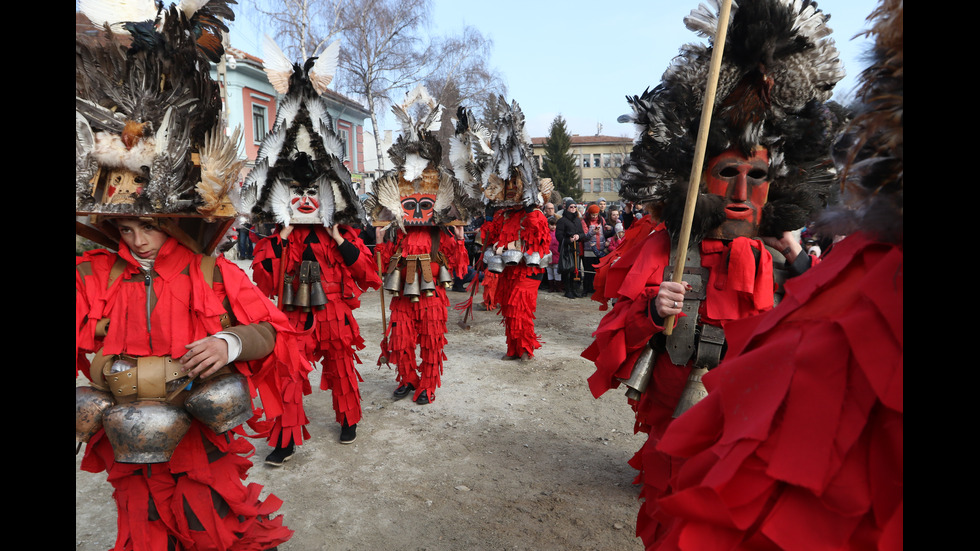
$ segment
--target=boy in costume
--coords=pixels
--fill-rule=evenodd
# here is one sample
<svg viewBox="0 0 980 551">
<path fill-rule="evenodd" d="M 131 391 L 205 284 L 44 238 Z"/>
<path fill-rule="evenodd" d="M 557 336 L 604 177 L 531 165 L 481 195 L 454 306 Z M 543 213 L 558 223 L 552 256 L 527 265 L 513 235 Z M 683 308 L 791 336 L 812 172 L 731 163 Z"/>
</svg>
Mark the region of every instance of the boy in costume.
<svg viewBox="0 0 980 551">
<path fill-rule="evenodd" d="M 85 3 L 86 15 L 106 33 L 94 42 L 80 37 L 76 44 L 76 232 L 111 248 L 91 250 L 76 259 L 76 377 L 82 372 L 91 384 L 76 387 L 76 442 L 87 443 L 81 469 L 107 473 L 118 509 L 116 548 L 149 551 L 164 549 L 272 549 L 293 535 L 273 514 L 283 503 L 273 495 L 261 500 L 259 484 L 244 485 L 254 447 L 242 437 L 242 423 L 260 427 L 249 389 L 257 388 L 267 415 L 284 409 L 277 387 L 305 376 L 304 363 L 287 320 L 235 264 L 211 255 L 237 215 L 227 194 L 238 181 L 243 162 L 239 157 L 238 130 L 229 137 L 220 129 L 218 87 L 205 68 L 222 55 L 220 35 L 233 15 L 226 0 L 211 0 L 192 10 L 146 4 L 140 13 L 127 12 L 114 4 Z M 100 12 L 129 18 L 102 21 Z M 120 37 L 112 29 L 124 29 L 132 36 Z"/>
</svg>

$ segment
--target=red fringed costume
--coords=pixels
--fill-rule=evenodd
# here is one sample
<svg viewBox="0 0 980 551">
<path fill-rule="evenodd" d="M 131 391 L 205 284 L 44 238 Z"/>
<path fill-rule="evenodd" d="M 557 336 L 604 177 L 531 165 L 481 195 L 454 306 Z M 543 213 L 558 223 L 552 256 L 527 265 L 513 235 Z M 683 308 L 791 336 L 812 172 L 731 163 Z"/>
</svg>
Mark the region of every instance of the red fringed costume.
<svg viewBox="0 0 980 551">
<path fill-rule="evenodd" d="M 620 385 L 619 378 L 628 379 L 636 361 L 651 340 L 663 330 L 651 301 L 656 297 L 670 259 L 670 242 L 668 233 L 662 224 L 657 227 L 645 216 L 632 225 L 626 239 L 616 252 L 617 261 L 606 265 L 597 278 L 597 297 L 617 298 L 611 311 L 604 316 L 594 334 L 595 340 L 581 355 L 596 364 L 596 372 L 588 379 L 591 392 L 595 398 Z M 667 353 L 658 354 L 649 386 L 638 401 L 629 400 L 636 416 L 635 431 L 648 433 L 648 439 L 629 463 L 639 471 L 636 482 L 642 484 L 640 496 L 643 501 L 637 521 L 637 533 L 648 546 L 662 536 L 665 520 L 656 509 L 656 498 L 667 488 L 668 480 L 680 465 L 680 459 L 667 457 L 655 448 L 669 426 L 691 370 L 691 363 L 675 366 Z M 709 270 L 705 299 L 699 304 L 702 323 L 724 327 L 729 321 L 755 315 L 772 308 L 774 296 L 772 257 L 758 239 L 738 238 L 732 241 L 704 240 L 701 244 L 701 265 Z"/>
<path fill-rule="evenodd" d="M 369 250 L 360 239 L 356 231 L 347 226 L 340 226 L 345 242 L 340 248 L 322 225 L 296 225 L 284 242 L 277 233 L 263 240 L 257 245 L 253 254 L 253 279 L 261 291 L 270 297 L 280 295 L 280 284 L 284 275 L 293 274 L 293 286 L 299 286 L 299 268 L 303 260 L 319 263 L 322 286 L 327 299 L 324 307 L 305 312 L 300 307 L 285 313 L 295 329 L 303 332 L 303 347 L 307 357 L 312 361 L 322 363 L 321 390 L 331 390 L 337 423 L 357 424 L 362 416 L 358 386 L 361 377 L 354 364 L 361 363 L 355 352 L 365 347 L 352 311 L 360 306 L 359 297 L 364 290 L 378 288 L 381 282 Z M 308 382 L 302 393 L 310 394 Z M 285 266 L 280 262 L 284 255 L 288 259 Z M 299 388 L 295 390 L 294 396 L 300 399 Z M 269 442 L 274 445 L 278 440 L 270 438 Z M 279 445 L 288 445 L 288 439 Z"/>
<path fill-rule="evenodd" d="M 386 340 L 381 343 L 382 354 L 397 366 L 397 380 L 400 385 L 411 384 L 415 390 L 412 399 L 417 400 L 422 392 L 426 392 L 430 401 L 434 400 L 436 388 L 441 386 L 446 338 L 449 301 L 444 287 L 436 283 L 433 296 L 420 295 L 416 302 L 401 294 L 390 299 L 390 316 Z M 398 232 L 395 243 L 387 242 L 379 244 L 377 248 L 383 267 L 387 267 L 396 251 L 403 258 L 410 255 L 428 254 L 431 258 L 430 268 L 433 278 L 439 273 L 439 265 L 435 258 L 437 252 L 443 256 L 448 270 L 455 277 L 464 277 L 469 260 L 463 241 L 457 239 L 450 233 L 434 226 L 405 226 L 405 233 Z M 416 345 L 419 349 L 420 363 L 416 363 Z"/>
<path fill-rule="evenodd" d="M 658 448 L 674 459 L 687 458 L 682 468 L 674 473 L 671 494 L 659 498 L 662 510 L 678 519 L 666 536 L 664 549 L 805 549 L 812 550 L 903 549 L 903 296 L 904 264 L 902 247 L 875 241 L 856 233 L 836 245 L 817 267 L 787 284 L 787 294 L 780 306 L 768 314 L 728 325 L 730 348 L 725 361 L 703 379 L 710 394 L 668 429 Z"/>
<path fill-rule="evenodd" d="M 510 357 L 533 356 L 535 350 L 541 346 L 538 335 L 533 331 L 538 291 L 544 268 L 528 266 L 522 261 L 518 266 L 506 266 L 498 276 L 492 300 L 501 305 L 501 313 L 504 318 L 507 346 L 506 355 Z M 522 208 L 512 210 L 499 210 L 491 220 L 481 226 L 482 239 L 488 248 L 506 248 L 508 244 L 518 241 L 523 243 L 522 252 L 531 253 L 537 252 L 542 258 L 550 251 L 550 231 L 546 219 L 541 211 L 536 209 L 527 212 Z"/>
<path fill-rule="evenodd" d="M 201 269 L 201 258 L 170 237 L 157 253 L 151 283 L 145 278 L 127 247 L 122 243 L 118 254 L 105 250 L 90 251 L 76 259 L 76 378 L 80 371 L 93 380 L 87 355 L 102 350 L 104 355 L 159 356 L 182 357 L 189 343 L 222 330 L 220 316 L 230 311 L 240 326 L 268 322 L 276 331 L 274 351 L 262 359 L 235 362 L 229 367 L 249 378 L 251 388 L 257 389 L 268 417 L 282 413 L 281 387 L 304 375 L 305 360 L 300 356 L 286 319 L 255 287 L 238 267 L 220 257 L 215 260 L 221 277 L 209 285 Z M 287 541 L 293 532 L 282 525 L 282 517 L 270 518 L 283 503 L 275 496 L 260 500 L 261 485 L 244 484 L 254 447 L 240 436 L 242 427 L 219 435 L 195 419 L 167 463 L 137 464 L 116 462 L 112 447 L 102 428 L 88 441 L 81 469 L 92 473 L 106 471 L 118 507 L 116 550 L 205 549 L 263 550 Z M 109 287 L 110 271 L 119 257 L 125 260 L 125 268 Z M 96 324 L 103 319 L 111 320 L 104 338 L 97 336 Z M 155 303 L 147 320 L 148 288 L 152 289 Z"/>
</svg>

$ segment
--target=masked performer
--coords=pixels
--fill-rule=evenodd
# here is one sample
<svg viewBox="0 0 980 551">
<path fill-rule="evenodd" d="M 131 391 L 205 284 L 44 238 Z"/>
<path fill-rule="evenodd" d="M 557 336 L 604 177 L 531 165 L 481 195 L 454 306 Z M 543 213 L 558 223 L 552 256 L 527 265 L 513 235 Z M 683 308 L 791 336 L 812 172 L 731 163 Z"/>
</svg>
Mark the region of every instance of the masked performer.
<svg viewBox="0 0 980 551">
<path fill-rule="evenodd" d="M 321 390 L 331 390 L 337 422 L 341 424 L 340 443 L 353 443 L 361 412 L 356 351 L 365 348 L 353 312 L 359 305 L 362 291 L 381 286 L 369 249 L 362 243 L 357 227 L 366 225 L 365 213 L 352 184 L 350 173 L 341 161 L 343 144 L 334 131 L 334 122 L 322 97 L 336 66 L 339 43 L 332 44 L 320 57 L 310 59 L 302 66 L 290 63 L 271 39 L 265 38 L 266 72 L 279 93 L 285 95 L 279 105 L 276 122 L 260 148 L 254 169 L 248 174 L 243 189 L 243 205 L 250 210 L 255 223 L 275 222 L 279 231 L 258 243 L 253 254 L 253 278 L 260 289 L 278 302 L 295 328 L 304 332 L 304 349 L 309 360 L 322 363 Z M 279 466 L 294 453 L 294 445 L 310 435 L 301 429 L 304 419 L 279 417 L 268 442 L 276 446 L 265 462 Z M 303 385 L 285 389 L 284 400 L 299 404 L 310 391 L 308 380 Z"/>
<path fill-rule="evenodd" d="M 441 167 L 442 147 L 435 135 L 441 120 L 441 107 L 434 102 L 423 87 L 419 87 L 409 95 L 401 106 L 393 106 L 393 111 L 402 125 L 402 132 L 387 153 L 395 167 L 376 181 L 375 190 L 366 201 L 367 212 L 375 223 L 386 225 L 386 239 L 377 248 L 379 264 L 385 273 L 384 291 L 391 294 L 389 324 L 381 344 L 382 361 L 389 360 L 397 366 L 397 386 L 393 396 L 398 400 L 411 394 L 416 403 L 427 404 L 435 400 L 435 390 L 441 385 L 449 303 L 445 288 L 452 285 L 453 277 L 465 276 L 469 260 L 463 239 L 463 227 L 482 206 L 475 193 L 464 192 L 459 181 Z M 423 120 L 413 121 L 408 110 L 417 103 L 425 103 L 429 111 Z M 420 349 L 418 364 L 416 358 L 416 346 Z"/>
<path fill-rule="evenodd" d="M 649 547 L 661 540 L 667 524 L 655 502 L 679 464 L 655 449 L 670 421 L 698 397 L 699 375 L 717 365 L 725 349 L 725 324 L 767 311 L 777 303 L 783 280 L 809 268 L 809 259 L 789 231 L 803 227 L 834 179 L 829 147 L 844 117 L 841 109 L 825 104 L 843 73 L 821 11 L 786 0 L 746 0 L 733 10 L 718 83 L 718 99 L 711 122 L 704 167 L 683 275 L 684 284 L 671 281 L 695 144 L 712 46 L 686 46 L 656 88 L 630 100 L 640 133 L 622 176 L 627 200 L 653 204 L 664 224 L 640 223 L 604 270 L 598 297 L 617 301 L 596 329 L 594 343 L 582 354 L 597 365 L 588 382 L 595 398 L 625 381 L 636 419 L 635 430 L 648 433 L 648 440 L 629 463 L 639 470 L 642 503 L 637 522 L 637 533 Z M 717 16 L 704 5 L 684 20 L 689 28 L 712 37 L 717 29 Z M 677 317 L 669 337 L 662 332 L 669 316 Z"/>
<path fill-rule="evenodd" d="M 670 427 L 659 448 L 673 457 L 687 458 L 659 507 L 677 520 L 666 538 L 665 548 L 716 549 L 903 549 L 904 490 L 903 477 L 903 255 L 903 2 L 887 0 L 872 14 L 875 41 L 873 64 L 862 75 L 857 97 L 864 102 L 838 149 L 846 206 L 819 217 L 816 228 L 822 235 L 845 235 L 814 269 L 786 284 L 786 296 L 778 308 L 764 315 L 727 326 L 731 344 L 725 361 L 703 379 L 709 395 Z"/>
<path fill-rule="evenodd" d="M 80 38 L 76 44 L 76 232 L 117 250 L 93 249 L 76 259 L 76 367 L 91 383 L 76 388 L 76 441 L 87 443 L 81 469 L 107 473 L 118 511 L 116 550 L 270 549 L 289 539 L 293 533 L 272 515 L 282 503 L 274 495 L 260 500 L 261 485 L 244 485 L 254 447 L 240 436 L 242 423 L 257 421 L 249 388 L 257 388 L 267 413 L 283 409 L 279 393 L 274 391 L 284 378 L 304 376 L 304 363 L 287 320 L 235 264 L 210 255 L 237 215 L 228 196 L 240 174 L 238 129 L 228 138 L 220 127 L 218 86 L 205 69 L 222 55 L 220 36 L 232 14 L 225 1 L 211 0 L 192 13 L 154 6 L 131 21 L 102 21 L 96 14 L 125 12 L 86 2 L 89 18 L 107 32 L 95 40 Z M 118 22 L 133 35 L 121 38 L 111 31 Z"/>
<path fill-rule="evenodd" d="M 471 135 L 474 139 L 467 141 L 475 154 L 471 157 L 453 154 L 454 171 L 458 177 L 473 179 L 482 189 L 484 203 L 495 209 L 492 219 L 481 225 L 481 239 L 486 249 L 484 257 L 488 271 L 498 274 L 491 304 L 499 302 L 504 320 L 507 348 L 503 359 L 529 361 L 541 344 L 534 330 L 534 316 L 541 279 L 550 260 L 550 231 L 545 217 L 539 209 L 554 188 L 549 181 L 539 182 L 531 151 L 530 140 L 524 128 L 524 117 L 516 101 L 509 105 L 498 95 L 494 128 L 487 132 L 476 124 L 470 112 L 461 110 L 457 127 L 457 137 Z"/>
</svg>

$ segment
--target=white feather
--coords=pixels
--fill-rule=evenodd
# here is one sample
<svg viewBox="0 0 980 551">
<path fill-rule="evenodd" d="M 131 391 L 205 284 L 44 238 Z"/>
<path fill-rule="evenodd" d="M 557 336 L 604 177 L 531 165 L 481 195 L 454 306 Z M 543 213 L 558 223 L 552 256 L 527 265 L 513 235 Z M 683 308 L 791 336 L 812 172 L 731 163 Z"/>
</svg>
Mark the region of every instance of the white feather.
<svg viewBox="0 0 980 551">
<path fill-rule="evenodd" d="M 78 0 L 78 6 L 80 11 L 94 24 L 99 27 L 109 23 L 114 33 L 124 32 L 121 25 L 126 22 L 138 22 L 155 20 L 158 12 L 154 0 Z"/>
<path fill-rule="evenodd" d="M 334 222 L 334 215 L 336 211 L 336 204 L 333 191 L 334 187 L 330 179 L 327 175 L 321 175 L 317 180 L 318 194 L 320 205 L 320 213 L 323 224 L 326 227 L 332 226 Z"/>
<path fill-rule="evenodd" d="M 278 93 L 283 95 L 288 92 L 289 84 L 289 79 L 293 72 L 293 63 L 287 58 L 283 52 L 271 37 L 264 35 L 263 44 L 263 67 L 268 77 L 271 84 Z"/>
<path fill-rule="evenodd" d="M 339 40 L 329 45 L 319 56 L 312 67 L 309 72 L 309 77 L 312 84 L 317 93 L 321 95 L 325 93 L 336 72 L 338 65 L 340 44 Z"/>
<path fill-rule="evenodd" d="M 286 139 L 286 134 L 285 130 L 267 134 L 258 151 L 256 159 L 256 163 L 272 158 L 273 164 L 278 157 L 282 149 Z"/>
<path fill-rule="evenodd" d="M 325 124 L 321 124 L 320 131 L 319 133 L 321 137 L 324 148 L 329 154 L 341 159 L 343 158 L 343 149 L 344 145 L 340 139 Z"/>
<path fill-rule="evenodd" d="M 404 167 L 404 177 L 407 181 L 412 182 L 421 177 L 423 172 L 427 166 L 429 161 L 414 153 L 411 153 L 406 156 Z"/>
<path fill-rule="evenodd" d="M 291 219 L 291 213 L 290 206 L 291 194 L 288 186 L 280 180 L 276 180 L 272 185 L 268 202 L 276 222 L 285 226 L 289 226 Z"/>
</svg>

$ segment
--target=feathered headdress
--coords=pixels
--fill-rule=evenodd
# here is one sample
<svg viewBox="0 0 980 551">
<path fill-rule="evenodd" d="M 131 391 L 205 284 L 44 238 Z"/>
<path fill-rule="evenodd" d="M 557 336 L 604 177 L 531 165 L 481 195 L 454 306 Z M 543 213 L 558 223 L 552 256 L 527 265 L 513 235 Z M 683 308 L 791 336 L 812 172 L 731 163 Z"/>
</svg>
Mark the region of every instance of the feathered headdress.
<svg viewBox="0 0 980 551">
<path fill-rule="evenodd" d="M 325 227 L 336 224 L 361 225 L 366 223 L 365 213 L 353 186 L 350 172 L 342 161 L 344 144 L 334 130 L 334 121 L 322 96 L 335 73 L 339 54 L 339 42 L 334 42 L 319 56 L 308 59 L 303 65 L 291 63 L 271 38 L 266 35 L 264 43 L 265 71 L 277 92 L 286 96 L 279 102 L 277 117 L 272 130 L 264 139 L 259 149 L 254 167 L 247 176 L 242 191 L 242 206 L 250 211 L 254 222 L 274 222 L 290 226 L 298 216 L 289 203 L 293 193 L 315 193 L 319 199 L 318 217 Z"/>
<path fill-rule="evenodd" d="M 456 221 L 468 223 L 473 214 L 482 210 L 478 191 L 457 179 L 441 165 L 442 147 L 436 136 L 440 124 L 443 108 L 434 101 L 424 87 L 420 86 L 407 95 L 402 104 L 392 106 L 392 110 L 401 125 L 401 132 L 396 141 L 387 152 L 395 168 L 387 172 L 374 182 L 374 192 L 368 194 L 365 206 L 371 218 L 376 222 L 393 222 L 404 231 L 404 225 L 420 223 L 404 216 L 403 201 L 411 196 L 431 196 L 435 198 L 431 216 L 422 225 L 441 225 Z M 417 120 L 412 118 L 410 110 L 418 102 L 427 107 L 428 111 Z"/>
<path fill-rule="evenodd" d="M 496 115 L 489 130 L 477 124 L 470 112 L 460 108 L 451 157 L 457 177 L 470 179 L 482 188 L 483 202 L 493 207 L 508 208 L 520 206 L 531 207 L 542 205 L 549 196 L 554 187 L 547 182 L 543 187 L 538 179 L 531 147 L 531 141 L 525 129 L 525 118 L 517 102 L 507 103 L 502 96 L 497 96 Z"/>
<path fill-rule="evenodd" d="M 804 226 L 813 210 L 829 200 L 835 173 L 829 158 L 830 147 L 846 117 L 842 108 L 829 102 L 834 85 L 845 76 L 825 15 L 811 0 L 741 0 L 732 9 L 707 144 L 707 160 L 732 147 L 747 155 L 759 145 L 769 150 L 769 200 L 763 210 L 760 235 L 775 235 Z M 633 201 L 663 203 L 668 229 L 680 217 L 693 160 L 713 45 L 692 44 L 684 45 L 656 88 L 627 99 L 634 111 L 629 117 L 639 132 L 630 156 L 622 168 L 623 197 Z M 717 30 L 719 1 L 709 0 L 714 9 L 702 4 L 684 20 L 687 27 L 712 41 Z M 716 215 L 698 213 L 694 231 L 718 222 Z"/>
<path fill-rule="evenodd" d="M 861 75 L 857 96 L 861 104 L 855 117 L 835 148 L 835 157 L 842 168 L 841 184 L 844 196 L 844 207 L 830 211 L 818 222 L 817 231 L 827 236 L 844 235 L 860 230 L 870 233 L 878 239 L 903 245 L 904 177 L 904 59 L 903 0 L 884 0 L 868 18 L 874 23 L 868 34 L 874 36 L 873 62 Z"/>
<path fill-rule="evenodd" d="M 230 197 L 245 161 L 239 158 L 240 129 L 227 136 L 220 124 L 221 103 L 217 83 L 209 76 L 209 61 L 218 61 L 223 53 L 220 32 L 228 30 L 223 20 L 235 18 L 228 4 L 235 0 L 187 0 L 164 8 L 153 1 L 83 0 L 78 4 L 82 12 L 105 33 L 96 41 L 80 35 L 76 41 L 76 215 L 111 215 L 172 217 L 190 225 L 180 239 L 194 250 L 211 252 L 237 214 Z M 103 244 L 114 246 L 116 239 L 108 228 L 83 224 L 87 237 L 94 231 Z"/>
</svg>

